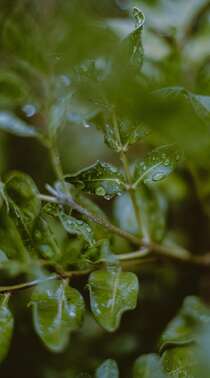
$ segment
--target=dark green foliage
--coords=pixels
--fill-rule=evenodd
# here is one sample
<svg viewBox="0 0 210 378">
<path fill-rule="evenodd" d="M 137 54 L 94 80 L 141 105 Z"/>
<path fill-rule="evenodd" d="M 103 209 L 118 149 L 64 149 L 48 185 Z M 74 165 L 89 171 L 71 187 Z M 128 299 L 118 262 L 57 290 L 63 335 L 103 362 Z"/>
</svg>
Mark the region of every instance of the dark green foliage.
<svg viewBox="0 0 210 378">
<path fill-rule="evenodd" d="M 108 378 L 210 378 L 209 350 L 210 324 L 209 293 L 209 217 L 210 90 L 209 35 L 210 4 L 208 0 L 164 0 L 50 1 L 30 0 L 8 2 L 3 0 L 0 11 L 0 297 L 0 376 L 7 378 L 16 376 L 38 378 L 78 378 L 85 377 Z M 31 306 L 33 318 L 33 331 L 31 325 L 27 303 Z M 17 320 L 13 338 L 14 315 Z"/>
</svg>

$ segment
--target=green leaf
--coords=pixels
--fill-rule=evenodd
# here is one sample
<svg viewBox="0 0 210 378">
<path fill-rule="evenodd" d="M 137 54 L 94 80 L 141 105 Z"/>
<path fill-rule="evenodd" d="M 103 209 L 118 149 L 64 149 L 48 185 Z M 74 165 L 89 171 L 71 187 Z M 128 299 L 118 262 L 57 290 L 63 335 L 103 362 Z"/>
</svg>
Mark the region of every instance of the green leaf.
<svg viewBox="0 0 210 378">
<path fill-rule="evenodd" d="M 140 231 L 139 228 L 134 211 L 133 207 L 132 202 L 128 193 L 124 194 L 120 197 L 115 199 L 114 207 L 114 211 L 115 219 L 119 227 L 128 232 L 138 235 L 143 236 L 147 235 L 148 239 L 155 241 L 160 241 L 163 239 L 165 232 L 166 214 L 167 204 L 165 199 L 159 191 L 155 190 L 157 187 L 149 187 L 142 184 L 135 193 L 137 203 L 140 215 L 142 222 L 142 227 Z"/>
<path fill-rule="evenodd" d="M 58 129 L 62 127 L 66 121 L 67 117 L 67 114 L 70 106 L 71 94 L 69 95 L 70 94 L 66 95 L 60 96 L 59 100 L 54 104 L 52 106 L 50 111 L 48 123 L 49 125 L 49 130 L 50 136 L 54 138 L 55 137 L 58 130 Z"/>
<path fill-rule="evenodd" d="M 135 362 L 133 370 L 133 378 L 166 378 L 166 375 L 164 374 L 160 359 L 156 354 L 146 354 L 148 355 L 143 355 L 138 358 Z"/>
<path fill-rule="evenodd" d="M 182 156 L 178 149 L 173 145 L 168 145 L 157 148 L 148 154 L 143 161 L 137 161 L 135 165 L 134 176 L 134 187 L 136 187 L 142 182 L 147 183 L 156 182 L 166 178 L 170 174 L 171 174 L 176 167 Z"/>
<path fill-rule="evenodd" d="M 96 319 L 101 326 L 108 331 L 111 332 L 115 331 L 119 326 L 122 314 L 126 311 L 134 309 L 136 307 L 139 287 L 137 276 L 133 273 L 118 271 L 97 271 L 90 274 L 89 281 L 90 299 L 91 309 Z"/>
<path fill-rule="evenodd" d="M 94 240 L 93 233 L 91 228 L 88 224 L 83 221 L 76 218 L 70 215 L 65 214 L 62 210 L 59 214 L 59 218 L 65 230 L 69 233 L 74 235 L 78 235 L 83 237 L 91 246 L 94 244 Z"/>
<path fill-rule="evenodd" d="M 59 283 L 51 282 L 50 285 L 41 285 L 34 290 L 31 300 L 33 308 L 33 317 L 35 329 L 37 333 L 47 348 L 53 352 L 58 353 L 63 351 L 67 346 L 69 339 L 69 334 L 80 327 L 84 313 L 84 300 L 77 290 Z"/>
<path fill-rule="evenodd" d="M 109 147 L 116 152 L 125 151 L 127 151 L 129 145 L 135 144 L 136 143 L 140 141 L 147 135 L 148 135 L 149 131 L 143 124 L 136 124 L 127 120 L 123 120 L 118 122 L 118 132 L 116 133 L 113 126 L 109 124 L 104 124 L 106 125 L 102 128 L 104 133 L 104 138 L 105 142 L 108 146 Z"/>
<path fill-rule="evenodd" d="M 20 172 L 12 172 L 7 176 L 5 184 L 5 189 L 8 197 L 9 203 L 12 207 L 16 216 L 21 221 L 23 225 L 28 231 L 31 230 L 35 220 L 39 214 L 41 206 L 41 201 L 39 197 L 39 192 L 36 185 L 30 176 Z"/>
<path fill-rule="evenodd" d="M 30 126 L 26 123 L 18 118 L 10 112 L 2 111 L 0 113 L 0 130 L 2 130 L 21 137 L 38 137 L 38 133 L 34 127 Z"/>
<path fill-rule="evenodd" d="M 139 8 L 135 7 L 133 9 L 133 14 L 132 14 L 135 20 L 135 30 L 131 33 L 130 33 L 126 39 L 128 41 L 129 45 L 129 51 L 131 58 L 131 62 L 139 67 L 141 67 L 143 63 L 144 51 L 142 43 L 142 33 L 144 25 L 145 19 L 143 12 L 138 9 Z"/>
<path fill-rule="evenodd" d="M 107 217 L 103 210 L 96 204 L 93 201 L 82 194 L 80 194 L 77 198 L 78 203 L 83 207 L 84 207 L 92 213 L 92 214 L 105 220 L 107 220 Z M 85 222 L 87 222 L 90 226 L 93 231 L 94 237 L 97 240 L 105 239 L 109 237 L 109 232 L 104 227 L 99 225 L 94 222 L 89 220 L 89 218 L 85 217 L 84 218 Z"/>
<path fill-rule="evenodd" d="M 114 360 L 108 359 L 102 363 L 96 371 L 95 378 L 119 378 L 119 372 L 117 364 Z"/>
<path fill-rule="evenodd" d="M 162 335 L 160 339 L 160 352 L 171 346 L 183 345 L 191 343 L 197 340 L 197 333 L 200 328 L 205 325 L 210 323 L 210 309 L 201 302 L 199 298 L 195 297 L 187 297 L 184 301 L 183 305 L 178 314 L 168 325 Z"/>
<path fill-rule="evenodd" d="M 28 257 L 26 248 L 25 247 L 19 232 L 15 223 L 11 217 L 7 214 L 6 210 L 2 209 L 0 213 L 0 247 L 2 251 L 6 254 L 8 258 L 11 258 L 16 259 L 23 262 L 27 261 Z"/>
<path fill-rule="evenodd" d="M 200 377 L 199 372 L 198 374 L 199 369 L 198 362 L 198 352 L 196 346 L 192 345 L 190 346 L 182 346 L 169 349 L 163 353 L 161 360 L 162 362 L 163 368 L 166 374 L 171 378 L 196 378 Z"/>
<path fill-rule="evenodd" d="M 124 178 L 121 172 L 115 167 L 107 163 L 98 161 L 93 165 L 84 169 L 73 175 L 66 176 L 66 180 L 74 185 L 80 189 L 90 194 L 94 194 L 98 196 L 104 197 L 106 199 L 110 199 L 116 195 L 121 194 L 125 189 L 125 185 Z"/>
<path fill-rule="evenodd" d="M 61 243 L 58 237 L 57 236 L 56 229 L 56 225 L 54 219 L 50 216 L 42 212 L 38 218 L 37 219 L 34 226 L 33 233 L 33 237 L 35 246 L 37 250 L 43 258 L 49 259 L 53 259 L 53 260 L 57 258 L 61 255 Z"/>
<path fill-rule="evenodd" d="M 0 363 L 5 359 L 8 353 L 10 345 L 13 332 L 14 325 L 14 321 L 13 316 L 7 304 L 7 297 L 5 296 L 4 295 L 0 304 Z"/>
</svg>

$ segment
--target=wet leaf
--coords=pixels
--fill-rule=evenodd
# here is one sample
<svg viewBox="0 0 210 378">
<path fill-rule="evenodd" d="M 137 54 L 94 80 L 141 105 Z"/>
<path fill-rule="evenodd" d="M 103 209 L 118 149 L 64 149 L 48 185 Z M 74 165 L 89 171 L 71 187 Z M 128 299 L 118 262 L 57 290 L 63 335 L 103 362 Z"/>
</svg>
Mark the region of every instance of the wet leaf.
<svg viewBox="0 0 210 378">
<path fill-rule="evenodd" d="M 147 128 L 142 124 L 136 124 L 127 120 L 123 120 L 125 121 L 119 121 L 118 124 L 118 132 L 116 133 L 113 126 L 109 124 L 105 124 L 105 125 L 102 129 L 104 133 L 104 136 L 105 142 L 108 146 L 109 147 L 116 152 L 119 152 L 123 150 L 126 151 L 130 145 L 134 144 L 142 140 L 149 132 L 148 128 Z"/>
<path fill-rule="evenodd" d="M 35 137 L 39 136 L 35 128 L 27 124 L 23 121 L 16 117 L 16 116 L 9 112 L 4 111 L 0 111 L 0 130 L 2 130 L 21 137 Z"/>
<path fill-rule="evenodd" d="M 1 303 L 0 304 L 0 363 L 5 359 L 8 353 L 10 345 L 13 332 L 14 325 L 14 321 L 13 316 L 9 308 L 8 309 L 7 301 L 5 296 L 2 296 L 2 298 L 0 298 Z"/>
<path fill-rule="evenodd" d="M 52 283 L 51 281 L 50 285 L 41 285 L 34 290 L 31 300 L 33 308 L 33 317 L 35 330 L 47 348 L 56 353 L 62 352 L 66 347 L 68 343 L 70 333 L 80 327 L 84 313 L 84 300 L 77 290 L 59 283 Z"/>
<path fill-rule="evenodd" d="M 133 32 L 129 34 L 127 38 L 126 37 L 126 42 L 128 42 L 129 46 L 129 54 L 131 58 L 131 62 L 139 67 L 141 67 L 143 63 L 144 51 L 142 43 L 142 33 L 144 25 L 145 19 L 144 14 L 136 7 L 134 7 L 133 10 L 132 14 L 135 21 L 135 28 Z"/>
<path fill-rule="evenodd" d="M 109 359 L 105 361 L 104 361 L 96 371 L 95 378 L 119 378 L 119 372 L 117 364 L 114 360 Z"/>
<path fill-rule="evenodd" d="M 62 210 L 59 214 L 59 218 L 65 230 L 69 233 L 74 235 L 78 235 L 85 239 L 89 244 L 91 247 L 94 243 L 94 238 L 93 233 L 91 228 L 88 224 L 83 221 L 76 218 L 70 215 L 65 214 Z"/>
<path fill-rule="evenodd" d="M 134 187 L 136 187 L 142 182 L 147 183 L 156 182 L 166 178 L 170 174 L 171 174 L 176 167 L 182 156 L 179 150 L 173 145 L 167 145 L 158 148 L 154 150 L 147 155 L 143 161 L 137 161 L 135 165 L 134 176 Z"/>
<path fill-rule="evenodd" d="M 98 196 L 104 197 L 106 199 L 110 199 L 115 196 L 121 194 L 125 189 L 124 177 L 120 171 L 115 167 L 110 164 L 98 161 L 93 165 L 84 169 L 73 175 L 66 176 L 66 181 L 71 183 L 80 189 L 90 194 L 94 194 Z"/>
<path fill-rule="evenodd" d="M 121 316 L 125 311 L 134 309 L 136 307 L 139 287 L 138 280 L 134 273 L 122 272 L 118 270 L 116 271 L 99 271 L 91 273 L 89 280 L 89 284 L 91 308 L 94 315 L 99 324 L 108 331 L 111 332 L 115 331 L 119 327 Z"/>
<path fill-rule="evenodd" d="M 138 358 L 135 362 L 133 370 L 133 378 L 166 378 L 166 375 L 164 374 L 160 359 L 158 355 L 154 354 L 146 354 L 148 355 L 143 355 Z"/>
</svg>

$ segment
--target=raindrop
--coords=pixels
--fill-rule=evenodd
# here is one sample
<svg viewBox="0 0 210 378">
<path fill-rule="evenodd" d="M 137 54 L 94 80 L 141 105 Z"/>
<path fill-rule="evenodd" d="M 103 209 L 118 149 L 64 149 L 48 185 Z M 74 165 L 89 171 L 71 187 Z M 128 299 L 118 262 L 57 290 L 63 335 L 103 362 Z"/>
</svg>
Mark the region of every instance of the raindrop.
<svg viewBox="0 0 210 378">
<path fill-rule="evenodd" d="M 162 172 L 157 172 L 159 173 L 154 174 L 152 178 L 153 181 L 158 181 L 162 179 L 163 179 L 164 175 Z"/>
<path fill-rule="evenodd" d="M 91 125 L 84 121 L 83 124 L 84 127 L 86 128 L 90 128 L 91 126 Z"/>
<path fill-rule="evenodd" d="M 170 162 L 168 158 L 164 163 L 164 166 L 169 166 Z"/>
<path fill-rule="evenodd" d="M 96 192 L 95 190 L 96 195 L 101 196 L 105 196 L 106 193 L 103 187 L 100 187 L 96 188 Z"/>
<path fill-rule="evenodd" d="M 25 104 L 22 109 L 23 111 L 26 115 L 26 116 L 30 118 L 31 117 L 35 115 L 37 111 L 36 107 L 32 104 Z"/>
</svg>

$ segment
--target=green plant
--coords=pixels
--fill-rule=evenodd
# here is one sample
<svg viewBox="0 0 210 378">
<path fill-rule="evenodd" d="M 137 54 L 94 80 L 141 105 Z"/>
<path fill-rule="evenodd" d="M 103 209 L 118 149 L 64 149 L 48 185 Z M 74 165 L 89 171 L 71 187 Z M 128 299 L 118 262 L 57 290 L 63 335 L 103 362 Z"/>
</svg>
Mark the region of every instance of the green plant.
<svg viewBox="0 0 210 378">
<path fill-rule="evenodd" d="M 180 78 L 183 68 L 182 53 L 190 37 L 192 43 L 197 24 L 209 12 L 209 3 L 204 1 L 196 5 L 190 23 L 184 25 L 181 35 L 159 31 L 161 43 L 166 43 L 170 53 L 162 65 L 144 56 L 142 39 L 145 17 L 138 7 L 132 7 L 134 28 L 122 41 L 114 30 L 116 26 L 98 19 L 88 6 L 73 1 L 60 7 L 55 28 L 43 24 L 37 25 L 33 16 L 37 2 L 32 2 L 30 11 L 26 12 L 27 0 L 24 6 L 19 4 L 2 28 L 2 53 L 5 59 L 0 68 L 0 83 L 3 89 L 0 99 L 0 131 L 24 138 L 24 144 L 32 137 L 41 145 L 42 156 L 49 155 L 54 177 L 46 175 L 46 181 L 36 182 L 28 173 L 17 170 L 2 174 L 0 185 L 0 267 L 2 284 L 0 288 L 0 363 L 7 357 L 14 328 L 15 311 L 11 310 L 13 294 L 19 296 L 21 291 L 32 312 L 34 328 L 45 347 L 53 353 L 62 353 L 69 345 L 69 339 L 82 325 L 88 305 L 98 325 L 110 333 L 119 328 L 123 313 L 141 306 L 141 288 L 148 284 L 141 275 L 154 274 L 166 286 L 176 286 L 183 268 L 192 272 L 209 271 L 210 265 L 209 253 L 195 253 L 193 233 L 184 225 L 181 231 L 173 233 L 168 223 L 168 207 L 174 208 L 179 199 L 182 205 L 187 202 L 191 180 L 193 181 L 195 196 L 207 224 L 209 220 L 209 208 L 207 204 L 209 192 L 208 179 L 204 182 L 203 168 L 208 178 L 208 165 L 209 139 L 210 96 L 199 94 Z M 140 355 L 129 374 L 134 378 L 147 377 L 208 377 L 210 373 L 208 358 L 210 310 L 197 296 L 188 296 L 178 314 L 161 333 L 158 353 Z M 75 173 L 68 173 L 63 168 L 62 135 L 69 124 L 96 127 L 103 136 L 105 143 L 113 153 L 112 163 L 99 160 Z M 118 377 L 120 373 L 116 362 L 108 358 L 95 372 L 95 377 Z M 76 377 L 79 371 L 67 371 L 68 376 Z M 209 247 L 206 239 L 199 252 Z M 196 129 L 195 124 L 201 124 L 205 132 Z M 86 297 L 84 286 L 89 290 L 89 301 Z M 20 26 L 19 18 L 23 13 L 25 18 Z M 110 199 L 109 211 L 104 211 Z M 189 60 L 187 69 L 193 66 Z M 181 218 L 187 216 L 184 209 Z M 25 116 L 20 111 L 22 106 Z M 50 377 L 57 376 L 52 372 Z M 37 119 L 32 117 L 38 113 Z"/>
</svg>

